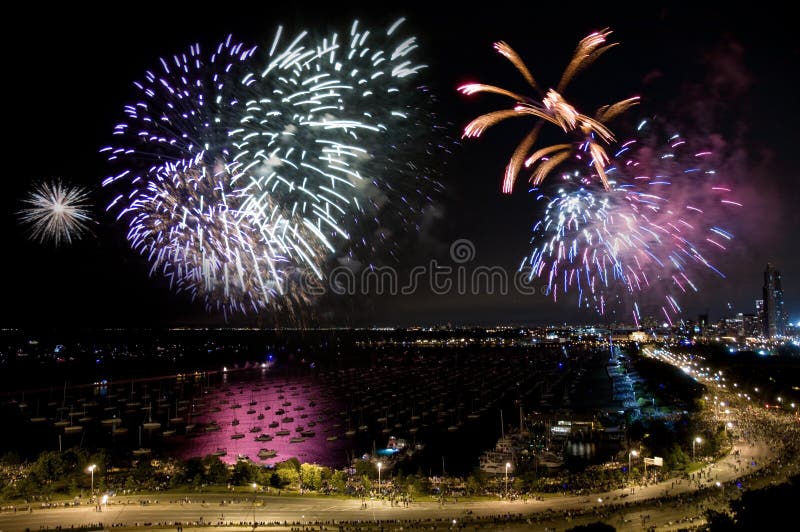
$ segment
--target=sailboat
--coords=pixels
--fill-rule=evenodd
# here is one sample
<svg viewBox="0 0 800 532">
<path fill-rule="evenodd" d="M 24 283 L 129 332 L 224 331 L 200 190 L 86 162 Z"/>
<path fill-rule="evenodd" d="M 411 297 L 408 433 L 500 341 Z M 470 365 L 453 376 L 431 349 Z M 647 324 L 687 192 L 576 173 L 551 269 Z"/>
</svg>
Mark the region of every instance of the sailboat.
<svg viewBox="0 0 800 532">
<path fill-rule="evenodd" d="M 134 456 L 142 456 L 147 455 L 151 453 L 151 449 L 142 447 L 142 425 L 139 428 L 139 448 L 132 451 Z"/>
<path fill-rule="evenodd" d="M 281 426 L 280 430 L 276 431 L 276 436 L 286 436 L 290 434 L 290 432 L 288 429 L 284 429 L 282 426 L 284 420 L 282 418 L 280 425 Z"/>
<path fill-rule="evenodd" d="M 356 432 L 356 430 L 352 429 L 350 425 L 351 422 L 349 412 L 348 413 L 348 428 L 346 432 L 345 431 L 345 436 L 350 437 L 351 437 L 355 436 Z"/>
<path fill-rule="evenodd" d="M 161 428 L 161 423 L 156 421 L 152 421 L 152 406 L 151 404 L 147 407 L 148 413 L 148 421 L 143 424 L 144 429 L 149 430 L 156 430 Z"/>
</svg>

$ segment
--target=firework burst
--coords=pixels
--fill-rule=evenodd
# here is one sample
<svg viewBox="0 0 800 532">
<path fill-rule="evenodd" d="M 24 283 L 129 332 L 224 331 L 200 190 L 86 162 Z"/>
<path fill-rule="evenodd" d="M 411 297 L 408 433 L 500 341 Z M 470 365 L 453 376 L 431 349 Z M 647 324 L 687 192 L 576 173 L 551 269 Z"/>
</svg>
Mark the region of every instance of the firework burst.
<svg viewBox="0 0 800 532">
<path fill-rule="evenodd" d="M 427 149 L 431 130 L 428 94 L 418 86 L 418 78 L 425 65 L 414 62 L 417 39 L 402 34 L 402 18 L 382 31 L 372 31 L 355 21 L 345 33 L 334 32 L 311 40 L 307 31 L 287 39 L 279 28 L 269 48 L 267 66 L 243 77 L 244 113 L 230 133 L 235 152 L 229 167 L 235 184 L 251 195 L 243 208 L 248 213 L 262 212 L 272 216 L 272 208 L 279 206 L 301 219 L 298 235 L 305 235 L 296 247 L 304 247 L 312 241 L 334 255 L 353 255 L 355 250 L 365 249 L 367 258 L 374 256 L 378 241 L 393 241 L 393 228 L 412 225 L 428 201 L 428 194 L 439 185 L 419 160 L 420 148 Z"/>
<path fill-rule="evenodd" d="M 510 193 L 522 168 L 532 168 L 531 182 L 537 187 L 552 170 L 572 157 L 580 144 L 592 156 L 592 163 L 599 178 L 606 190 L 610 189 L 605 170 L 609 158 L 603 145 L 614 141 L 614 136 L 605 123 L 637 103 L 638 97 L 623 100 L 614 104 L 600 107 L 593 118 L 581 113 L 563 97 L 564 90 L 577 73 L 591 64 L 602 54 L 617 43 L 606 43 L 611 31 L 604 30 L 592 34 L 581 40 L 555 89 L 542 90 L 519 55 L 505 42 L 496 42 L 494 48 L 514 65 L 529 85 L 539 95 L 537 99 L 491 85 L 472 83 L 461 86 L 458 90 L 464 94 L 469 95 L 481 92 L 495 93 L 512 99 L 515 103 L 512 108 L 488 113 L 480 116 L 469 123 L 464 129 L 463 137 L 478 137 L 487 129 L 509 118 L 520 117 L 534 117 L 536 121 L 530 133 L 519 143 L 507 165 L 502 186 L 503 193 Z M 545 122 L 554 124 L 564 131 L 580 139 L 577 143 L 558 144 L 532 151 Z"/>
<path fill-rule="evenodd" d="M 438 184 L 427 167 L 410 162 L 418 146 L 428 148 L 417 128 L 430 119 L 430 97 L 415 79 L 424 66 L 412 60 L 416 39 L 400 36 L 401 19 L 384 31 L 374 33 L 353 23 L 348 33 L 312 38 L 307 31 L 286 40 L 281 27 L 264 51 L 227 40 L 205 55 L 196 44 L 186 52 L 160 61 L 160 66 L 135 84 L 142 99 L 125 107 L 126 120 L 115 127 L 116 145 L 101 149 L 119 170 L 102 183 L 107 187 L 125 187 L 108 206 L 127 222 L 130 246 L 148 259 L 152 271 L 168 278 L 173 288 L 204 301 L 207 307 L 228 313 L 287 308 L 308 300 L 305 294 L 294 294 L 303 271 L 323 280 L 331 257 L 351 255 L 358 249 L 374 252 L 379 241 L 393 242 L 393 227 L 414 226 Z"/>
<path fill-rule="evenodd" d="M 44 243 L 52 243 L 57 247 L 62 244 L 71 244 L 73 240 L 79 240 L 89 229 L 89 225 L 92 221 L 88 191 L 82 188 L 69 185 L 58 180 L 50 182 L 43 182 L 35 185 L 23 202 L 26 207 L 18 212 L 20 223 L 27 226 L 31 239 Z"/>
<path fill-rule="evenodd" d="M 533 252 L 520 264 L 531 276 L 545 279 L 548 293 L 555 299 L 574 291 L 579 307 L 593 307 L 602 314 L 613 305 L 630 303 L 633 320 L 638 325 L 641 319 L 640 303 L 650 304 L 660 298 L 659 312 L 670 322 L 681 312 L 679 298 L 699 290 L 699 284 L 694 278 L 699 270 L 709 270 L 721 277 L 725 276 L 714 264 L 715 257 L 726 250 L 734 235 L 724 227 L 734 209 L 741 207 L 731 190 L 715 172 L 711 164 L 712 152 L 691 149 L 680 135 L 671 135 L 659 149 L 651 148 L 653 137 L 646 121 L 639 126 L 639 139 L 623 143 L 607 170 L 610 189 L 597 188 L 593 176 L 580 171 L 563 175 L 563 182 L 554 195 L 538 194 L 538 199 L 546 202 L 545 215 L 534 225 Z"/>
</svg>

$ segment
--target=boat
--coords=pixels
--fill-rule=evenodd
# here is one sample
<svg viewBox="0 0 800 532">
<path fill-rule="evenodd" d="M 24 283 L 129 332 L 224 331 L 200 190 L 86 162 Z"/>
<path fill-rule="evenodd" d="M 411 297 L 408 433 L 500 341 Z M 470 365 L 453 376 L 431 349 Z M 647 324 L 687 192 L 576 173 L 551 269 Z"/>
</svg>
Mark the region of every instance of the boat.
<svg viewBox="0 0 800 532">
<path fill-rule="evenodd" d="M 539 465 L 551 469 L 557 469 L 563 467 L 564 461 L 561 455 L 557 453 L 550 451 L 543 451 L 537 455 L 537 461 Z"/>
<path fill-rule="evenodd" d="M 212 454 L 212 455 L 217 456 L 223 456 L 227 455 L 227 449 L 222 447 L 218 447 Z"/>
<path fill-rule="evenodd" d="M 261 433 L 263 434 L 261 434 L 255 438 L 255 441 L 262 442 L 270 441 L 273 439 L 270 435 Z"/>
<path fill-rule="evenodd" d="M 132 451 L 134 456 L 143 456 L 151 454 L 151 449 L 142 447 L 142 425 L 139 428 L 138 434 L 139 448 Z"/>
<path fill-rule="evenodd" d="M 258 420 L 263 420 L 265 416 L 264 415 L 263 413 L 260 413 L 257 417 Z"/>
<path fill-rule="evenodd" d="M 290 431 L 286 429 L 281 429 L 275 433 L 277 437 L 278 436 L 286 436 L 290 434 Z"/>
<path fill-rule="evenodd" d="M 232 426 L 235 426 L 239 424 L 241 422 L 236 418 L 234 418 L 231 423 Z"/>
<path fill-rule="evenodd" d="M 260 426 L 254 426 L 249 429 L 249 432 L 253 433 L 257 433 L 261 431 L 262 430 Z"/>
<path fill-rule="evenodd" d="M 255 414 L 256 412 L 256 410 L 252 409 L 248 409 L 246 413 L 249 415 Z"/>
<path fill-rule="evenodd" d="M 301 436 L 306 437 L 313 437 L 315 436 L 315 432 L 310 430 L 302 430 L 304 431 L 300 431 Z"/>
<path fill-rule="evenodd" d="M 277 428 L 279 426 L 279 422 L 275 421 L 274 421 L 269 424 L 269 428 Z"/>
<path fill-rule="evenodd" d="M 241 439 L 245 437 L 245 434 L 243 433 L 235 432 L 231 435 L 231 439 Z"/>
<path fill-rule="evenodd" d="M 277 456 L 277 451 L 273 449 L 269 449 L 263 448 L 257 452 L 259 458 L 264 459 L 272 458 L 276 456 Z"/>
<path fill-rule="evenodd" d="M 163 437 L 170 437 L 175 435 L 176 434 L 176 430 L 174 429 L 167 429 L 162 432 Z"/>
<path fill-rule="evenodd" d="M 325 439 L 328 441 L 335 441 L 339 438 L 337 436 L 333 435 L 331 436 L 329 436 Z"/>
<path fill-rule="evenodd" d="M 301 436 L 299 437 L 293 437 L 290 439 L 290 443 L 299 443 L 305 441 L 305 438 Z"/>
</svg>

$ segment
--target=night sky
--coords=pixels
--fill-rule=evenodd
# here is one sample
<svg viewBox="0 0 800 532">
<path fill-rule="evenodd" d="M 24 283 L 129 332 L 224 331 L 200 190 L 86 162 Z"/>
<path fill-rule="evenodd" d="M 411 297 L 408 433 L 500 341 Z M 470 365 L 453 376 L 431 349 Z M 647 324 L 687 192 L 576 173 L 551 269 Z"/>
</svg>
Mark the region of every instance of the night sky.
<svg viewBox="0 0 800 532">
<path fill-rule="evenodd" d="M 347 28 L 354 17 L 373 27 L 384 27 L 404 15 L 422 45 L 418 58 L 431 66 L 421 77 L 440 98 L 440 115 L 457 137 L 466 122 L 481 113 L 501 108 L 507 101 L 488 95 L 466 97 L 455 92 L 463 82 L 478 81 L 524 91 L 524 82 L 511 65 L 491 48 L 494 41 L 504 40 L 514 47 L 543 85 L 555 85 L 578 40 L 590 32 L 610 26 L 613 40 L 620 43 L 574 80 L 566 95 L 584 110 L 639 94 L 642 103 L 610 126 L 622 138 L 643 116 L 661 115 L 688 137 L 706 139 L 722 152 L 725 171 L 746 207 L 732 224 L 737 237 L 731 251 L 716 260 L 727 279 L 699 273 L 700 294 L 683 300 L 686 319 L 708 310 L 712 320 L 737 312 L 752 312 L 768 260 L 782 272 L 787 310 L 792 321 L 800 320 L 800 254 L 795 243 L 800 229 L 796 172 L 800 158 L 797 147 L 799 55 L 794 18 L 780 5 L 761 2 L 740 12 L 688 3 L 659 7 L 644 3 L 614 8 L 606 4 L 485 2 L 476 9 L 433 7 L 434 2 L 410 4 L 374 3 L 369 8 L 343 2 L 321 8 L 318 4 L 261 2 L 242 7 L 233 3 L 202 12 L 197 4 L 135 3 L 110 7 L 108 12 L 82 11 L 74 6 L 42 9 L 33 4 L 21 5 L 6 22 L 4 49 L 6 168 L 0 220 L 6 287 L 0 319 L 1 327 L 111 327 L 180 325 L 226 326 L 221 314 L 211 314 L 185 296 L 172 293 L 163 278 L 148 276 L 149 265 L 126 245 L 125 226 L 104 210 L 112 196 L 99 185 L 109 170 L 98 149 L 110 141 L 112 128 L 122 117 L 122 106 L 136 97 L 132 83 L 160 57 L 180 52 L 195 41 L 208 50 L 230 33 L 246 42 L 266 46 L 279 23 L 289 30 Z M 447 193 L 438 198 L 429 225 L 398 255 L 405 270 L 434 258 L 446 264 L 451 241 L 469 238 L 477 250 L 473 265 L 496 265 L 513 272 L 530 247 L 530 229 L 539 208 L 523 181 L 510 197 L 499 193 L 505 162 L 528 127 L 522 122 L 497 125 L 480 139 L 466 139 L 454 148 L 441 179 Z M 605 321 L 589 310 L 578 311 L 570 298 L 557 304 L 542 296 L 438 296 L 422 291 L 412 296 L 329 298 L 298 317 L 265 315 L 232 318 L 226 325 L 397 325 L 439 323 L 462 324 L 592 322 Z M 15 219 L 22 197 L 34 181 L 59 177 L 91 189 L 97 221 L 92 237 L 58 250 L 29 241 Z"/>
</svg>

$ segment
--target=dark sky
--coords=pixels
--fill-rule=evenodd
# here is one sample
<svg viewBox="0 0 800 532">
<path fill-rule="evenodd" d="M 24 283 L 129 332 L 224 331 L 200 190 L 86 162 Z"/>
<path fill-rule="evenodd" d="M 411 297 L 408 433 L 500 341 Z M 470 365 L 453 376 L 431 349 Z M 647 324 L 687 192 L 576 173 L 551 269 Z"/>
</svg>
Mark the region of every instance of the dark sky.
<svg viewBox="0 0 800 532">
<path fill-rule="evenodd" d="M 465 81 L 480 81 L 524 91 L 524 84 L 511 66 L 491 48 L 500 39 L 514 46 L 543 85 L 555 84 L 580 37 L 609 26 L 618 45 L 575 80 L 567 95 L 587 108 L 639 94 L 643 103 L 612 128 L 625 133 L 642 116 L 658 114 L 682 129 L 682 134 L 714 142 L 723 155 L 724 169 L 737 184 L 746 205 L 735 225 L 738 239 L 730 252 L 716 260 L 728 279 L 698 273 L 701 293 L 683 300 L 686 318 L 708 309 L 713 320 L 731 312 L 752 312 L 767 261 L 782 271 L 787 309 L 793 321 L 800 319 L 800 255 L 795 244 L 800 225 L 796 187 L 799 55 L 792 15 L 777 3 L 761 3 L 741 11 L 679 3 L 659 7 L 646 2 L 615 7 L 577 3 L 483 3 L 474 8 L 436 6 L 435 2 L 404 4 L 305 4 L 298 2 L 224 5 L 201 11 L 198 4 L 138 2 L 85 12 L 73 6 L 42 9 L 33 4 L 23 5 L 7 20 L 4 35 L 5 124 L 8 147 L 1 224 L 6 287 L 0 326 L 81 326 L 226 325 L 223 318 L 171 292 L 162 279 L 148 276 L 147 262 L 127 247 L 124 226 L 104 211 L 110 195 L 98 185 L 108 170 L 97 149 L 109 142 L 111 129 L 134 94 L 131 83 L 162 56 L 182 51 L 194 41 L 209 48 L 231 33 L 247 43 L 267 43 L 280 23 L 289 29 L 347 27 L 354 17 L 378 28 L 404 15 L 421 42 L 420 58 L 431 66 L 423 76 L 440 98 L 440 115 L 458 130 L 477 114 L 500 108 L 504 101 L 487 95 L 466 98 L 455 91 Z M 441 178 L 447 192 L 435 206 L 439 215 L 400 257 L 405 270 L 434 258 L 447 265 L 451 241 L 470 239 L 477 253 L 469 265 L 499 266 L 512 273 L 529 250 L 530 228 L 539 207 L 523 185 L 510 196 L 500 195 L 500 184 L 506 160 L 526 130 L 525 124 L 502 124 L 479 139 L 464 140 L 454 151 Z M 418 323 L 535 323 L 599 321 L 595 312 L 577 311 L 569 301 L 556 304 L 542 296 L 433 295 L 423 290 L 411 296 L 330 298 L 304 313 L 302 324 L 387 325 Z M 27 241 L 15 218 L 22 197 L 33 181 L 57 177 L 92 189 L 98 223 L 93 237 L 57 250 Z M 269 315 L 230 320 L 229 324 L 293 324 L 293 318 Z"/>
</svg>

